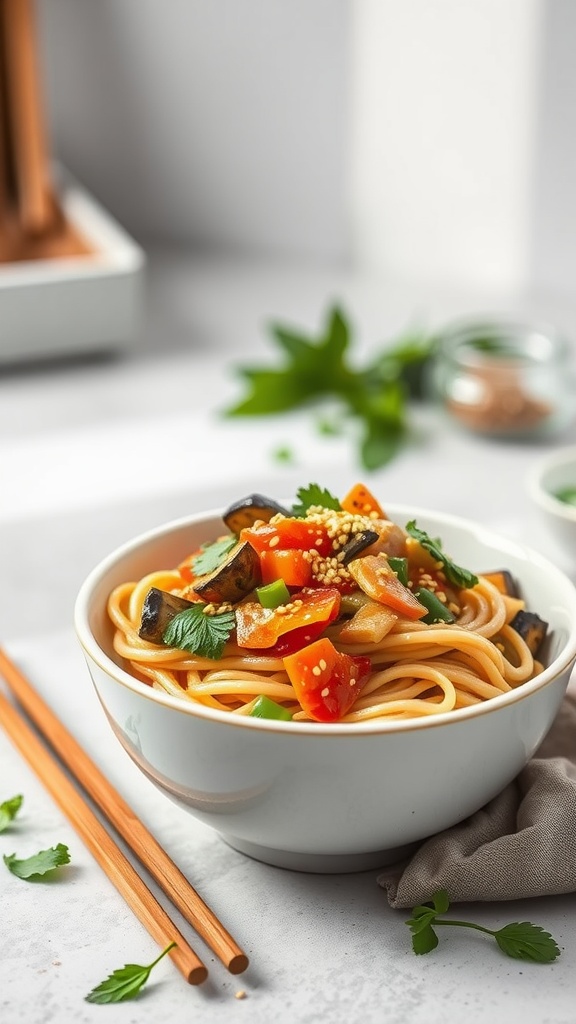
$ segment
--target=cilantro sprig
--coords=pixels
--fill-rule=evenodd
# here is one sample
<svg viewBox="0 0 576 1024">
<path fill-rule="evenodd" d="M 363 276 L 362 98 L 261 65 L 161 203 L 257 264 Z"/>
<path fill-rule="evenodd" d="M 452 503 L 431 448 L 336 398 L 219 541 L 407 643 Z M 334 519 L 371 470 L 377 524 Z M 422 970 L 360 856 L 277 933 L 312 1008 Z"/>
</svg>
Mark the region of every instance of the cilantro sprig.
<svg viewBox="0 0 576 1024">
<path fill-rule="evenodd" d="M 349 358 L 353 342 L 351 327 L 342 309 L 335 305 L 329 311 L 318 337 L 310 336 L 277 323 L 270 324 L 270 334 L 283 355 L 283 361 L 275 367 L 237 365 L 236 370 L 247 386 L 247 392 L 240 401 L 225 411 L 228 416 L 251 416 L 276 414 L 308 405 L 317 405 L 328 398 L 337 400 L 341 411 L 340 424 L 351 423 L 360 429 L 359 455 L 363 469 L 374 470 L 388 463 L 406 442 L 409 434 L 407 402 L 409 398 L 421 397 L 423 372 L 433 353 L 434 340 L 415 333 L 400 339 L 397 344 L 386 349 L 364 367 L 357 369 L 350 364 Z"/>
<path fill-rule="evenodd" d="M 200 552 L 193 560 L 192 564 L 195 574 L 199 576 L 213 572 L 225 559 L 230 552 L 237 544 L 237 537 L 232 534 L 229 536 L 223 537 L 213 542 L 209 542 L 201 546 Z"/>
<path fill-rule="evenodd" d="M 315 483 L 311 483 L 306 487 L 302 487 L 297 490 L 296 497 L 297 499 L 292 508 L 292 516 L 300 518 L 305 517 L 310 507 L 315 506 L 320 506 L 326 509 L 340 511 L 342 507 L 338 498 L 334 496 L 326 489 Z"/>
<path fill-rule="evenodd" d="M 427 533 L 417 527 L 415 519 L 406 524 L 406 532 L 419 542 L 423 548 L 429 552 L 436 561 L 441 563 L 447 580 L 456 586 L 465 589 L 475 586 L 478 582 L 478 577 L 468 570 L 456 564 L 443 552 L 440 542 L 431 538 Z"/>
<path fill-rule="evenodd" d="M 206 613 L 207 604 L 198 602 L 188 609 L 178 613 L 168 624 L 163 634 L 163 640 L 169 646 L 188 651 L 204 657 L 216 660 L 221 657 L 225 645 L 235 627 L 235 615 L 232 610 L 212 614 Z"/>
<path fill-rule="evenodd" d="M 124 1001 L 134 998 L 139 992 L 148 979 L 152 970 L 169 951 L 177 945 L 174 941 L 163 950 L 157 958 L 148 965 L 126 964 L 121 968 L 117 969 L 102 982 L 89 992 L 85 1000 L 92 1003 L 106 1004 Z"/>
<path fill-rule="evenodd" d="M 4 862 L 13 875 L 25 880 L 32 880 L 42 877 L 57 868 L 71 862 L 68 848 L 65 844 L 59 843 L 54 847 L 43 850 L 27 858 L 20 859 L 14 854 L 3 856 Z"/>
<path fill-rule="evenodd" d="M 438 890 L 433 896 L 431 902 L 415 906 L 412 910 L 412 917 L 405 922 L 409 927 L 412 934 L 412 947 L 415 954 L 427 954 L 437 947 L 439 940 L 434 928 L 448 926 L 470 928 L 484 933 L 494 938 L 502 952 L 511 958 L 542 963 L 550 963 L 560 955 L 560 949 L 551 935 L 541 927 L 530 922 L 514 922 L 494 931 L 477 923 L 443 917 L 450 907 L 449 897 L 445 890 Z"/>
<path fill-rule="evenodd" d="M 23 803 L 23 796 L 19 794 L 0 803 L 0 833 L 6 831 L 18 813 Z"/>
</svg>

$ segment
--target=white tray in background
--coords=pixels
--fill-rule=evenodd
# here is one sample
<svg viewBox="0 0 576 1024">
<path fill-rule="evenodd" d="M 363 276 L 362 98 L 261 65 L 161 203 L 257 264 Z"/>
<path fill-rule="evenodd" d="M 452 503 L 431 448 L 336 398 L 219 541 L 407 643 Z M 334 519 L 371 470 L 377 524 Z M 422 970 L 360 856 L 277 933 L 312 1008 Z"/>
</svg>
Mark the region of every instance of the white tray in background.
<svg viewBox="0 0 576 1024">
<path fill-rule="evenodd" d="M 62 169 L 56 169 L 59 202 L 67 219 L 84 237 L 94 252 L 87 255 L 0 263 L 0 363 L 86 353 L 130 347 L 136 343 L 142 308 L 145 255 L 142 249 L 90 195 Z"/>
</svg>

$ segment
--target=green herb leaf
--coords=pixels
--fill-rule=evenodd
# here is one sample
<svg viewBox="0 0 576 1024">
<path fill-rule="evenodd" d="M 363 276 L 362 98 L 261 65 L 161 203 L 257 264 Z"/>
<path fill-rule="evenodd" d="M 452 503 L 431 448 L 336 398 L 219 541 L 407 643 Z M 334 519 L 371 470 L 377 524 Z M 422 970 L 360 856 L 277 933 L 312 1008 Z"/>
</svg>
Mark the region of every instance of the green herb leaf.
<svg viewBox="0 0 576 1024">
<path fill-rule="evenodd" d="M 434 541 L 426 532 L 419 529 L 413 519 L 406 526 L 406 531 L 415 539 L 431 554 L 434 559 L 442 564 L 443 570 L 448 581 L 461 588 L 468 589 L 478 584 L 478 577 L 469 571 L 455 564 L 442 550 L 439 541 Z"/>
<path fill-rule="evenodd" d="M 413 951 L 418 954 L 428 953 L 438 945 L 438 939 L 433 927 L 446 926 L 470 928 L 492 936 L 505 954 L 517 959 L 543 963 L 555 960 L 560 954 L 560 949 L 550 933 L 540 927 L 529 922 L 511 923 L 497 930 L 493 930 L 473 922 L 452 919 L 440 916 L 448 910 L 450 905 L 447 890 L 437 890 L 430 903 L 415 906 L 412 911 L 412 917 L 405 922 L 411 930 Z"/>
<path fill-rule="evenodd" d="M 576 486 L 568 486 L 554 491 L 554 496 L 561 502 L 571 505 L 576 506 Z"/>
<path fill-rule="evenodd" d="M 350 327 L 342 311 L 336 304 L 328 313 L 325 324 L 318 338 L 310 338 L 278 324 L 271 324 L 271 335 L 284 354 L 284 362 L 280 367 L 272 369 L 261 367 L 236 367 L 248 386 L 248 393 L 244 399 L 226 411 L 226 415 L 260 415 L 278 413 L 330 398 L 341 403 L 340 430 L 347 419 L 360 425 L 359 455 L 364 469 L 374 470 L 386 464 L 397 454 L 407 437 L 407 398 L 423 396 L 423 369 L 431 357 L 434 342 L 421 335 L 408 336 L 382 353 L 364 369 L 353 369 L 348 362 L 352 340 Z"/>
<path fill-rule="evenodd" d="M 127 964 L 122 968 L 116 970 L 106 979 L 97 986 L 85 997 L 86 1001 L 93 1003 L 106 1004 L 129 1000 L 136 996 L 147 981 L 153 968 L 177 943 L 171 942 L 153 962 L 148 965 Z"/>
<path fill-rule="evenodd" d="M 23 795 L 17 795 L 0 804 L 0 832 L 5 831 L 16 816 L 23 802 Z"/>
<path fill-rule="evenodd" d="M 190 608 L 179 613 L 170 621 L 163 634 L 163 641 L 169 646 L 189 651 L 204 657 L 217 660 L 221 657 L 225 645 L 235 627 L 235 615 L 232 610 L 214 614 L 205 613 L 206 604 L 197 602 Z"/>
<path fill-rule="evenodd" d="M 199 576 L 213 572 L 224 560 L 237 543 L 237 539 L 233 534 L 213 542 L 202 545 L 201 552 L 192 560 L 193 572 Z"/>
<path fill-rule="evenodd" d="M 560 949 L 550 933 L 540 927 L 529 922 L 513 922 L 494 932 L 494 936 L 499 946 L 508 956 L 518 959 L 544 963 L 554 961 L 560 954 Z"/>
<path fill-rule="evenodd" d="M 28 880 L 43 876 L 55 869 L 69 863 L 70 859 L 68 847 L 59 843 L 55 847 L 41 851 L 36 854 L 24 859 L 18 859 L 15 854 L 9 855 L 4 855 L 3 860 L 10 871 L 21 879 Z"/>
<path fill-rule="evenodd" d="M 299 488 L 297 492 L 297 501 L 293 506 L 291 511 L 294 517 L 305 517 L 310 507 L 317 506 L 337 511 L 341 510 L 341 505 L 339 500 L 335 497 L 326 489 L 315 483 L 311 483 L 306 487 Z"/>
</svg>

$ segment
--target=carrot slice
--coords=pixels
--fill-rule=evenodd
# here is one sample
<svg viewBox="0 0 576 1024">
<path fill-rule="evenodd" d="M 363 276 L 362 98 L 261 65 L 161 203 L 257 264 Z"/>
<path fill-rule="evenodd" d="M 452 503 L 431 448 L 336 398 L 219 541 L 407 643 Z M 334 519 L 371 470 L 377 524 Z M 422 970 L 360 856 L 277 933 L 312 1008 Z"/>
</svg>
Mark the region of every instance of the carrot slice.
<svg viewBox="0 0 576 1024">
<path fill-rule="evenodd" d="M 356 483 L 341 501 L 341 505 L 344 510 L 354 514 L 368 515 L 376 513 L 377 517 L 385 519 L 388 518 L 381 506 L 375 497 L 366 486 L 360 483 Z"/>
</svg>

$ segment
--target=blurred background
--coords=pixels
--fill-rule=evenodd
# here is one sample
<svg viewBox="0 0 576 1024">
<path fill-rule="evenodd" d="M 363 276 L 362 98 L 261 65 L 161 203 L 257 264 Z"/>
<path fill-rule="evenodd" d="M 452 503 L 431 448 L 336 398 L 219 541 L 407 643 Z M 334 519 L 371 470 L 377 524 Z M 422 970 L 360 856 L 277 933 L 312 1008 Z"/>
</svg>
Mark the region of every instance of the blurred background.
<svg viewBox="0 0 576 1024">
<path fill-rule="evenodd" d="M 142 244 L 174 243 L 206 253 L 348 265 L 376 274 L 470 289 L 543 289 L 571 295 L 576 267 L 576 221 L 572 189 L 576 174 L 576 71 L 571 48 L 576 30 L 576 6 L 569 0 L 293 0 L 97 0 L 39 0 L 40 44 L 53 152 Z"/>
</svg>

